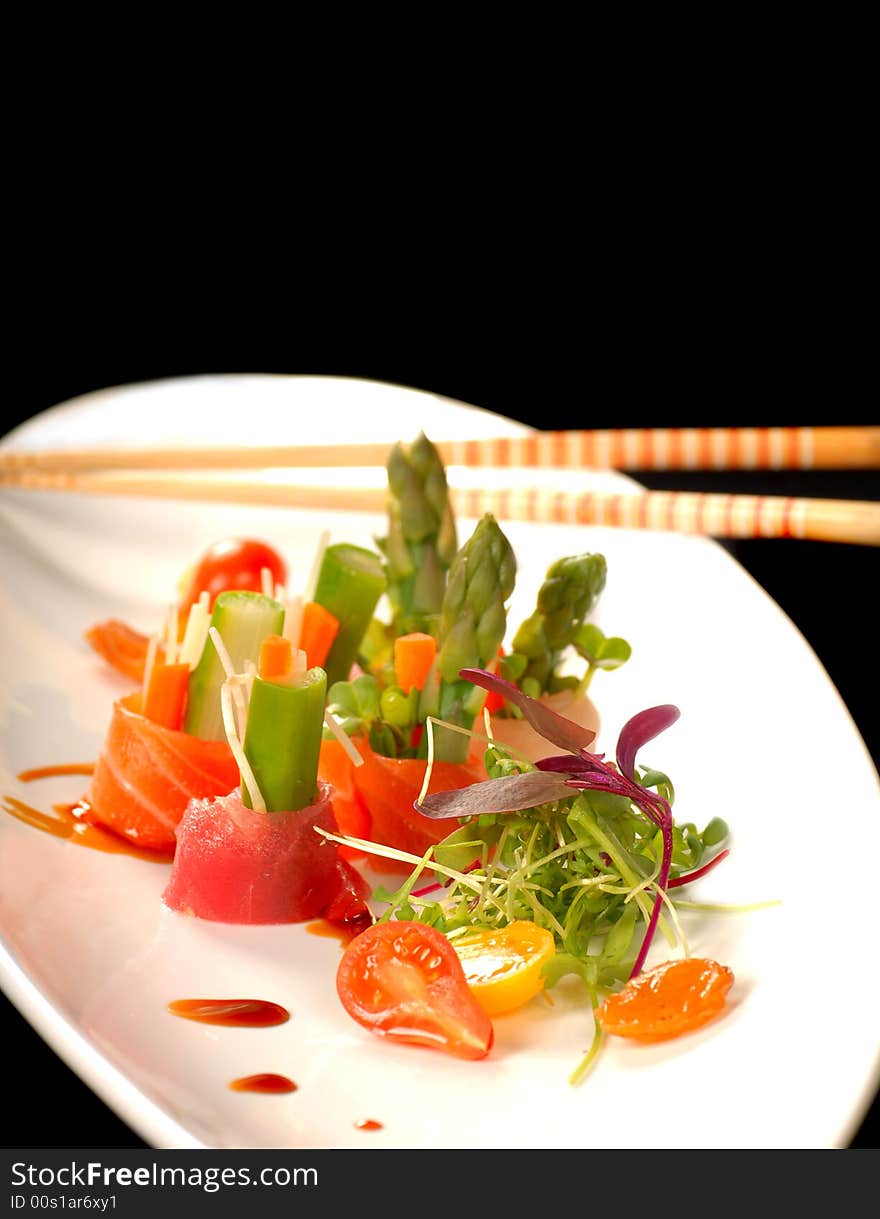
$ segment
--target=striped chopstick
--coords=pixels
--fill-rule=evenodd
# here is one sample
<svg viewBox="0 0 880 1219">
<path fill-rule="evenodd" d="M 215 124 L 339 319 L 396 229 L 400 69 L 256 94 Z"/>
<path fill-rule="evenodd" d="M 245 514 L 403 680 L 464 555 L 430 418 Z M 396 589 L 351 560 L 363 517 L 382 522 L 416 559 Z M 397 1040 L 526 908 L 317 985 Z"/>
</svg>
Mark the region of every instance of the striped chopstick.
<svg viewBox="0 0 880 1219">
<path fill-rule="evenodd" d="M 880 468 L 880 427 L 765 427 L 757 428 L 720 428 L 581 430 L 538 432 L 519 437 L 459 441 L 437 446 L 447 463 L 475 467 L 529 467 L 608 469 L 647 471 L 680 470 L 808 469 Z"/>
<path fill-rule="evenodd" d="M 456 513 L 475 519 L 488 512 L 503 520 L 580 525 L 596 525 L 708 535 L 723 538 L 796 538 L 880 546 L 880 503 L 868 501 L 672 491 L 570 493 L 548 487 L 527 486 L 495 489 L 450 487 Z M 130 472 L 50 473 L 23 470 L 15 474 L 0 474 L 0 488 L 236 503 L 324 511 L 385 512 L 388 492 L 383 488 L 307 485 L 161 474 L 139 475 Z"/>
<path fill-rule="evenodd" d="M 445 465 L 478 468 L 540 468 L 647 470 L 845 469 L 880 467 L 880 427 L 749 427 L 737 428 L 580 430 L 532 432 L 517 436 L 434 442 Z M 26 470 L 61 471 L 125 469 L 222 469 L 386 466 L 391 442 L 372 442 L 363 444 L 259 446 L 142 449 L 110 448 L 43 451 L 0 450 L 0 474 Z"/>
</svg>

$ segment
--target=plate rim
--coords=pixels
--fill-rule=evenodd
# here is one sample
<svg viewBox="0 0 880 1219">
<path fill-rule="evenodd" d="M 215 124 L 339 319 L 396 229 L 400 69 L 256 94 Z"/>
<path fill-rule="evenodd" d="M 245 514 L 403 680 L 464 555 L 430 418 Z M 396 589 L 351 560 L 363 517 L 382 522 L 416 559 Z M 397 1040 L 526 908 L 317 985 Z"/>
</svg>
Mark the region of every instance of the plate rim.
<svg viewBox="0 0 880 1219">
<path fill-rule="evenodd" d="M 161 1108 L 102 1053 L 99 1049 L 39 988 L 16 959 L 0 933 L 0 985 L 10 1001 L 60 1059 L 125 1123 L 155 1148 L 202 1149 L 208 1147 Z M 102 387 L 52 405 L 17 425 L 0 439 L 0 448 L 11 447 L 48 416 L 55 417 L 74 406 L 107 397 L 108 401 L 138 388 L 180 385 L 209 380 L 248 380 L 325 381 L 370 385 L 437 399 L 533 431 L 537 430 L 492 410 L 414 386 L 359 377 L 312 374 L 207 373 L 161 378 Z M 804 633 L 760 583 L 716 538 L 702 539 L 717 548 L 771 608 L 798 639 L 831 690 L 845 718 L 851 736 L 855 738 L 880 789 L 880 777 L 869 750 L 847 704 Z M 880 1087 L 880 1045 L 870 1075 L 863 1085 L 859 1108 L 851 1110 L 846 1123 L 839 1123 L 841 1138 L 837 1146 L 846 1146 L 856 1132 Z M 636 478 L 614 471 L 622 479 L 640 488 Z"/>
</svg>

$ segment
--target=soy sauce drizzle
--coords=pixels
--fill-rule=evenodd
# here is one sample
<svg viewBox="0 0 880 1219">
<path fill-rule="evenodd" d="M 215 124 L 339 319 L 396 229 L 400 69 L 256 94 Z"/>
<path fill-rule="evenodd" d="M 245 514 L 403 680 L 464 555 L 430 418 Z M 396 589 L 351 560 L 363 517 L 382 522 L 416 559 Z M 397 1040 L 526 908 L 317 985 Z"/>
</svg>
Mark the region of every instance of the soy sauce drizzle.
<svg viewBox="0 0 880 1219">
<path fill-rule="evenodd" d="M 43 778 L 70 775 L 82 775 L 89 776 L 93 774 L 95 769 L 95 763 L 73 763 L 69 764 L 54 765 L 33 768 L 20 772 L 17 776 L 18 781 L 26 783 Z"/>
<path fill-rule="evenodd" d="M 3 795 L 2 806 L 5 812 L 31 827 L 82 846 L 108 853 L 121 853 L 154 863 L 170 863 L 172 856 L 166 853 L 146 850 L 137 847 L 121 837 L 89 824 L 82 818 L 90 809 L 84 799 L 74 803 L 53 804 L 54 815 L 34 807 L 10 795 Z"/>
<path fill-rule="evenodd" d="M 305 925 L 306 933 L 320 937 L 337 938 L 344 948 L 359 934 L 373 924 L 372 916 L 367 913 L 354 919 L 338 921 L 334 921 L 321 918 L 311 921 Z"/>
<path fill-rule="evenodd" d="M 290 1012 L 280 1005 L 268 1001 L 249 999 L 179 999 L 168 1004 L 168 1011 L 172 1014 L 195 1021 L 232 1027 L 269 1027 L 287 1022 L 290 1018 Z"/>
<path fill-rule="evenodd" d="M 261 1073 L 240 1078 L 230 1082 L 229 1088 L 236 1091 L 252 1092 L 273 1094 L 290 1093 L 298 1090 L 298 1085 L 286 1076 L 273 1073 Z"/>
</svg>

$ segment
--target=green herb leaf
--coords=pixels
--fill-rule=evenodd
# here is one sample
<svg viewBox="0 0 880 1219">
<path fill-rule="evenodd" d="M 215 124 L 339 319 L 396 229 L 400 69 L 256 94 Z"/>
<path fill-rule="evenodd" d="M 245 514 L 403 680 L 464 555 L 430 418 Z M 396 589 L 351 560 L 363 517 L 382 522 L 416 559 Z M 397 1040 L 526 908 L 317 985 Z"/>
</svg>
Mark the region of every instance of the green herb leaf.
<svg viewBox="0 0 880 1219">
<path fill-rule="evenodd" d="M 582 626 L 575 636 L 574 643 L 575 649 L 588 663 L 591 667 L 610 671 L 620 667 L 630 659 L 632 650 L 630 643 L 619 637 L 606 637 L 599 627 L 590 622 Z"/>
</svg>

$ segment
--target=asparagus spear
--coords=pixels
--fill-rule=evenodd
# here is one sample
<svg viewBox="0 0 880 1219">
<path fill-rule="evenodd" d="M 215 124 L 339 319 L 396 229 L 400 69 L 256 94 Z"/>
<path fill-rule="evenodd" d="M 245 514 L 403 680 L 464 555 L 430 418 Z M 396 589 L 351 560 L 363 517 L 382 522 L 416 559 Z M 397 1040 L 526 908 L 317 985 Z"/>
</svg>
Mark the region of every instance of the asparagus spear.
<svg viewBox="0 0 880 1219">
<path fill-rule="evenodd" d="M 339 620 L 339 630 L 329 652 L 324 666 L 329 684 L 347 679 L 365 632 L 371 620 L 379 599 L 386 587 L 386 579 L 379 556 L 370 550 L 346 543 L 341 543 L 326 548 L 316 583 L 314 599 Z"/>
<path fill-rule="evenodd" d="M 324 704 L 327 687 L 325 671 L 315 666 L 293 684 L 255 678 L 251 694 L 243 748 L 268 811 L 294 811 L 314 803 L 317 786 L 318 761 L 323 729 Z M 242 783 L 242 801 L 252 808 L 246 786 Z"/>
<path fill-rule="evenodd" d="M 600 554 L 582 554 L 561 558 L 552 564 L 538 593 L 536 609 L 520 626 L 513 639 L 513 654 L 525 658 L 525 666 L 517 682 L 521 689 L 532 697 L 536 697 L 553 687 L 555 670 L 564 650 L 572 644 L 584 620 L 595 604 L 605 585 L 607 570 L 605 558 Z"/>
<path fill-rule="evenodd" d="M 423 714 L 436 714 L 443 719 L 469 729 L 485 695 L 471 684 L 458 678 L 459 671 L 466 667 L 483 667 L 496 657 L 506 629 L 506 600 L 514 589 L 516 562 L 511 545 L 493 517 L 489 513 L 481 519 L 473 533 L 452 562 L 440 616 L 440 648 L 437 660 L 439 687 L 429 681 L 423 689 Z M 467 755 L 468 739 L 460 734 L 440 730 L 436 738 L 436 756 L 443 760 L 462 762 Z M 433 711 L 426 703 L 435 699 L 438 707 Z"/>
<path fill-rule="evenodd" d="M 436 448 L 422 432 L 409 447 L 399 443 L 392 449 L 387 465 L 389 492 L 388 504 L 389 532 L 382 545 L 386 560 L 389 599 L 392 609 L 392 638 L 417 631 L 436 635 L 446 584 L 446 574 L 457 552 L 456 527 L 448 492 L 445 470 Z"/>
</svg>

